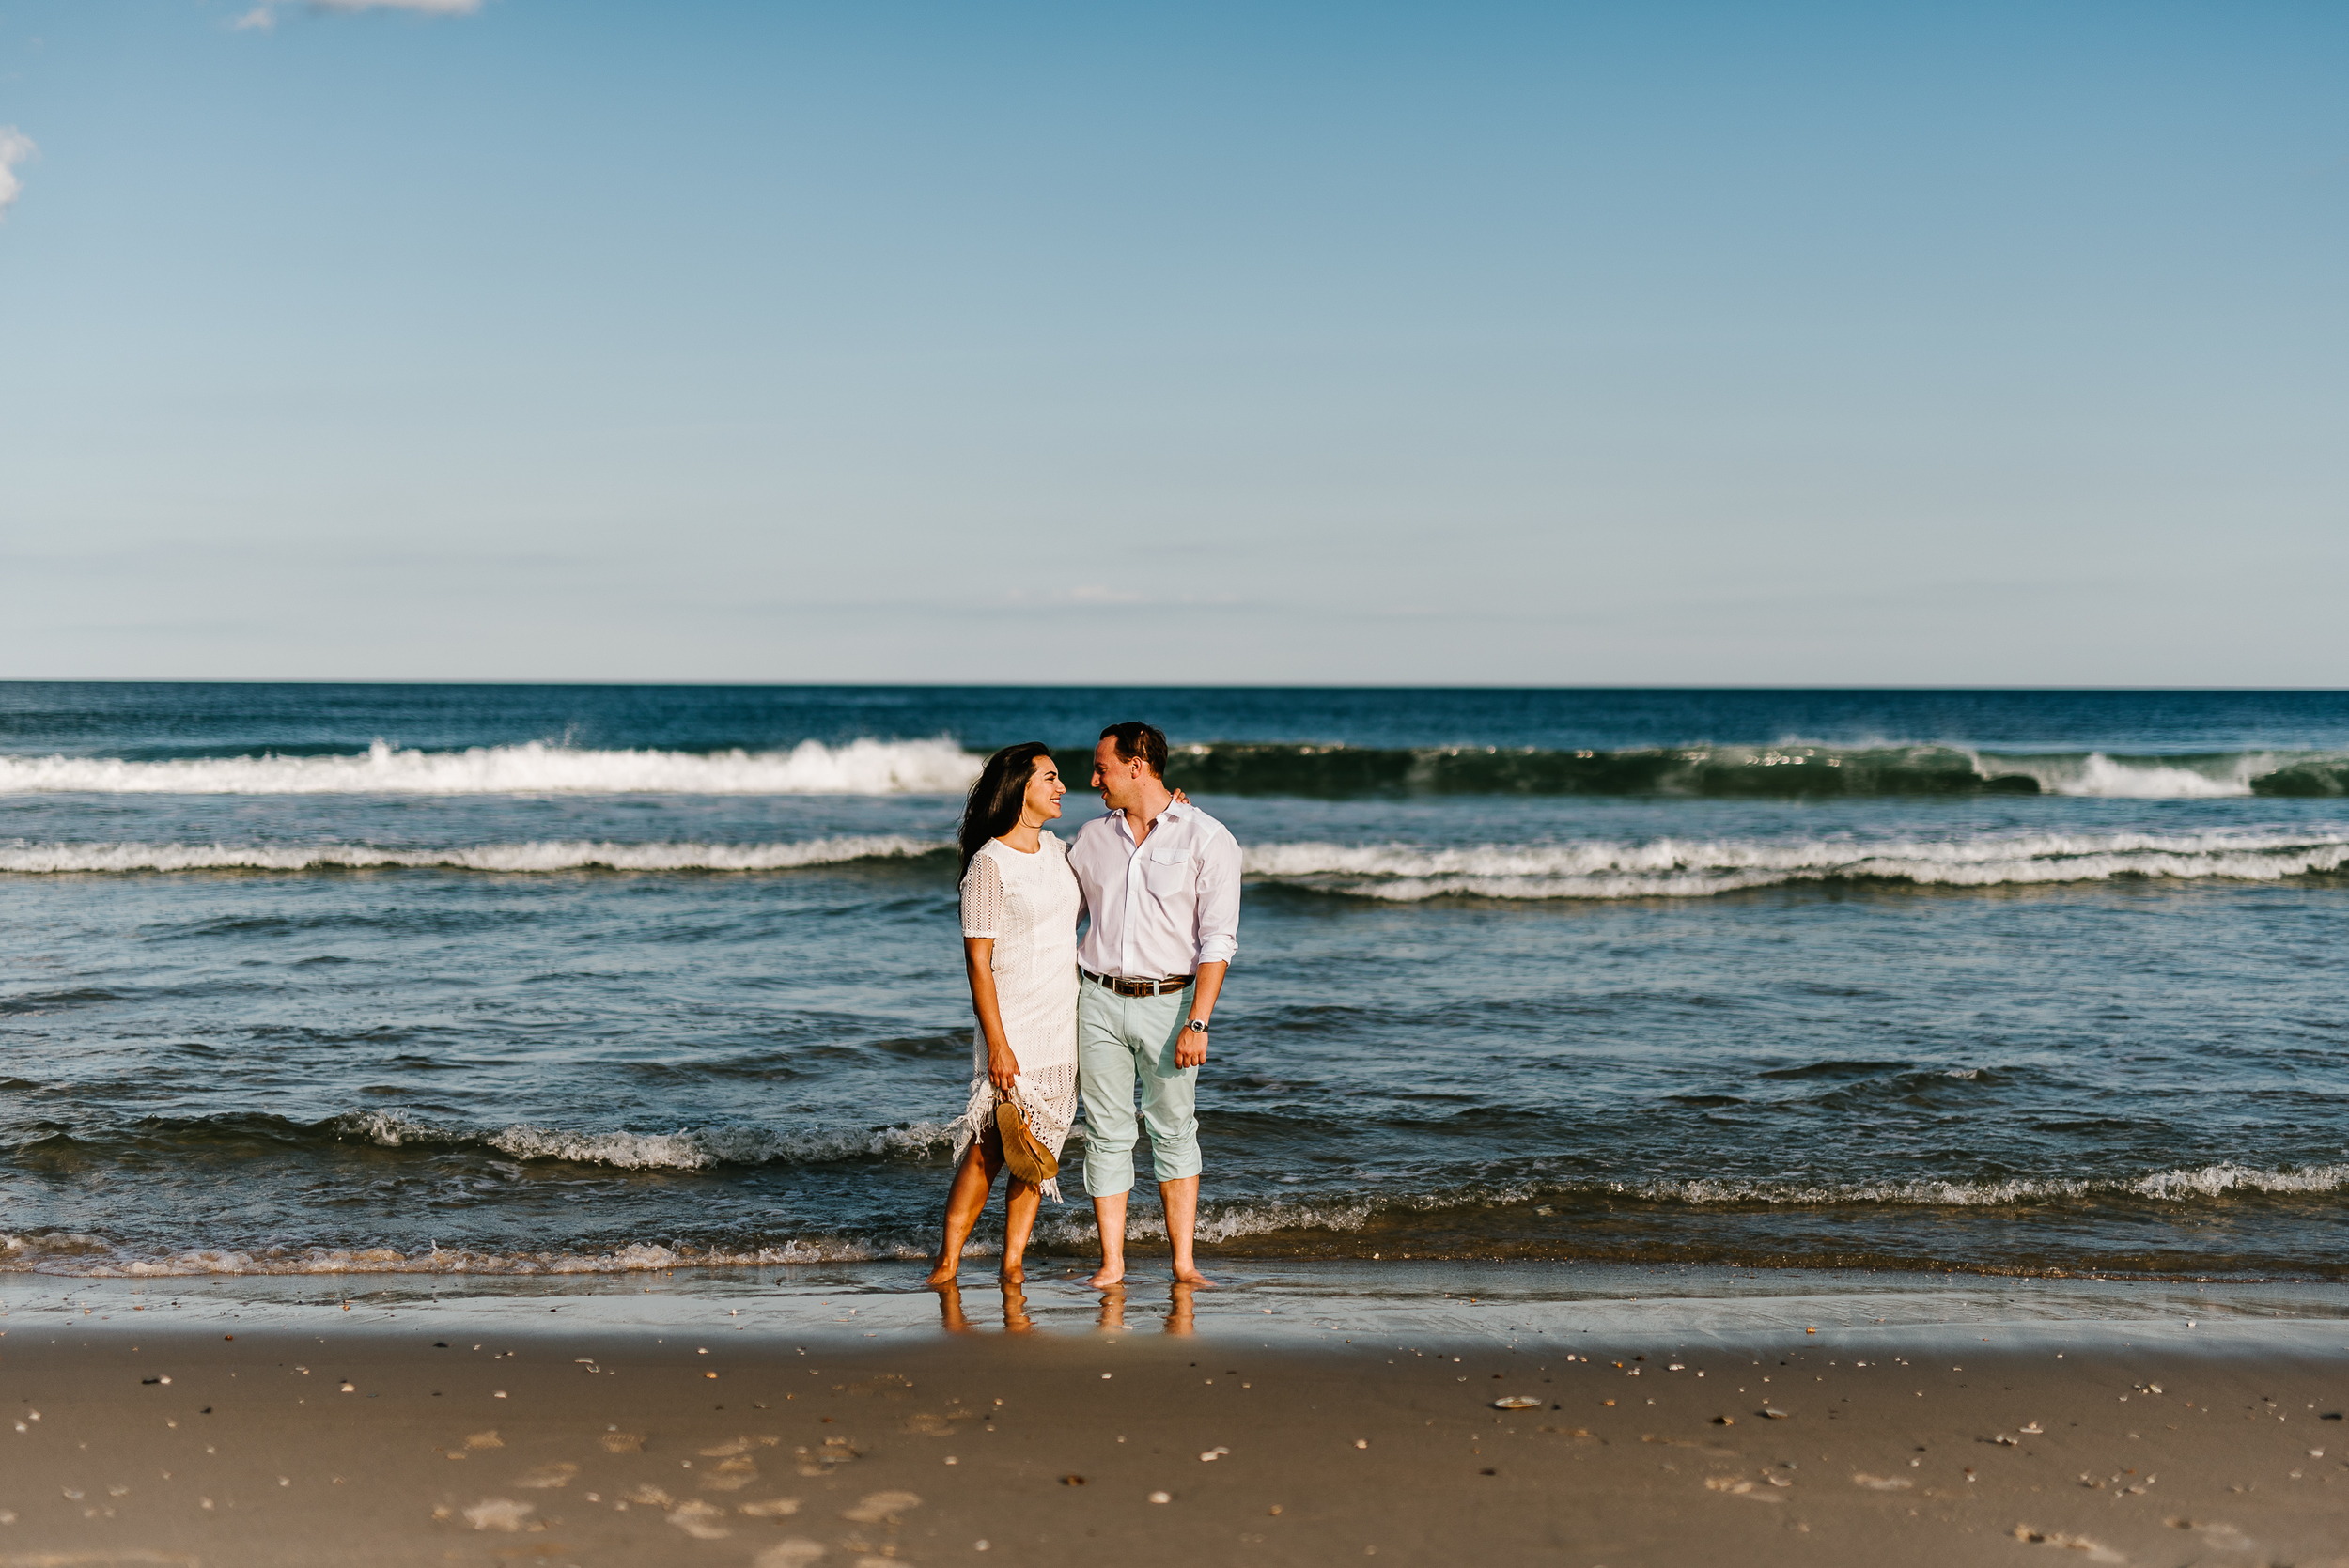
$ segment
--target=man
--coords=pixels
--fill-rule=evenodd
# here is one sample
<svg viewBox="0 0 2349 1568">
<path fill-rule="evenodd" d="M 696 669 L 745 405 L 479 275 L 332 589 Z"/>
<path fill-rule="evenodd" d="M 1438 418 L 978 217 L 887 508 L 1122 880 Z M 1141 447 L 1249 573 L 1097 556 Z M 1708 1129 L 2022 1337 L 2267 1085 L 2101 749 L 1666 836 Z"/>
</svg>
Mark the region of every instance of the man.
<svg viewBox="0 0 2349 1568">
<path fill-rule="evenodd" d="M 1192 1254 L 1201 1164 L 1194 1103 L 1197 1071 L 1208 1055 L 1209 1022 L 1237 943 L 1241 859 L 1234 834 L 1193 804 L 1174 801 L 1162 778 L 1168 747 L 1161 730 L 1130 722 L 1106 728 L 1096 750 L 1092 783 L 1109 810 L 1081 828 L 1068 855 L 1082 891 L 1091 924 L 1079 950 L 1078 1068 L 1086 1118 L 1085 1180 L 1098 1223 L 1103 1265 L 1088 1283 L 1100 1288 L 1123 1280 L 1128 1195 L 1133 1184 L 1137 1079 L 1178 1282 L 1204 1285 Z"/>
</svg>

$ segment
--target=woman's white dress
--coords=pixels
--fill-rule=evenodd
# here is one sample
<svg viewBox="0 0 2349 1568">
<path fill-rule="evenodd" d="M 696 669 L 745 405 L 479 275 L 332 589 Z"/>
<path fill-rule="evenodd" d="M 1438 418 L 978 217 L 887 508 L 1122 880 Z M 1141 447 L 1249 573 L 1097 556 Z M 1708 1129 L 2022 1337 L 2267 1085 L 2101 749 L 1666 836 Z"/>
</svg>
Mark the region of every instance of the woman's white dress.
<svg viewBox="0 0 2349 1568">
<path fill-rule="evenodd" d="M 960 886 L 963 936 L 993 939 L 992 970 L 1003 1030 L 1020 1067 L 1013 1094 L 1035 1136 L 1058 1157 L 1069 1134 L 1077 1108 L 1077 927 L 1082 897 L 1064 846 L 1053 834 L 1044 831 L 1036 853 L 1022 853 L 991 840 L 974 856 Z M 988 1051 L 984 1030 L 974 1031 L 974 1074 L 966 1111 L 954 1125 L 954 1157 L 957 1166 L 972 1140 L 992 1124 L 998 1097 L 987 1075 Z M 1057 1182 L 1045 1185 L 1045 1195 L 1060 1201 Z"/>
</svg>

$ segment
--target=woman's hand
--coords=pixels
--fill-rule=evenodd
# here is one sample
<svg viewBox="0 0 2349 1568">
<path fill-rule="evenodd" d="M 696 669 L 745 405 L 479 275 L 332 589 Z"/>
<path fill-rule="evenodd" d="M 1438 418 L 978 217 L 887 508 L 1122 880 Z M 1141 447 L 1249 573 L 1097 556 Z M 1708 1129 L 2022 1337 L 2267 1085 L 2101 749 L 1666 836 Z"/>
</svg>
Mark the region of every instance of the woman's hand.
<svg viewBox="0 0 2349 1568">
<path fill-rule="evenodd" d="M 1018 1059 L 1007 1045 L 990 1042 L 988 1046 L 988 1073 L 989 1081 L 1000 1095 L 1010 1096 L 1019 1071 Z"/>
</svg>

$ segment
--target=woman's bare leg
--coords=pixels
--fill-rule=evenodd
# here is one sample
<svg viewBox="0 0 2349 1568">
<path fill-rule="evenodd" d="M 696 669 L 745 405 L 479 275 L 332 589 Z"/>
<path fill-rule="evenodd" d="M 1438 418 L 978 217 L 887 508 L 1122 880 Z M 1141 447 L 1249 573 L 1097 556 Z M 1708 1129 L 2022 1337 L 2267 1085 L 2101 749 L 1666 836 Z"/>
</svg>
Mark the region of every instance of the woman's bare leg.
<svg viewBox="0 0 2349 1568">
<path fill-rule="evenodd" d="M 948 1196 L 943 1218 L 941 1246 L 926 1283 L 934 1287 L 956 1280 L 961 1252 L 985 1208 L 995 1174 L 1002 1165 L 1000 1144 L 988 1138 L 974 1140 L 957 1172 Z"/>
<path fill-rule="evenodd" d="M 1023 1256 L 1040 1208 L 1041 1188 L 1015 1176 L 1006 1182 L 1006 1220 L 1004 1249 L 1001 1276 L 1005 1281 L 1017 1282 L 1024 1280 Z"/>
</svg>

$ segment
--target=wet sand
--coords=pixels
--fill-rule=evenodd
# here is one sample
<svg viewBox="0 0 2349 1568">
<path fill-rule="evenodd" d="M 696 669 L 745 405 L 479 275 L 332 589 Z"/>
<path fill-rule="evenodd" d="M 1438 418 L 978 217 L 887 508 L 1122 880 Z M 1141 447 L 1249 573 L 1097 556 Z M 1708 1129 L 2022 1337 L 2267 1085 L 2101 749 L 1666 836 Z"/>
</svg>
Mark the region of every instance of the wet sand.
<svg viewBox="0 0 2349 1568">
<path fill-rule="evenodd" d="M 372 1312 L 322 1304 L 225 1317 L 101 1292 L 94 1306 L 12 1312 L 0 1343 L 0 1564 L 674 1563 L 780 1568 L 1114 1560 L 1126 1563 L 1515 1562 L 1602 1565 L 1767 1562 L 2349 1564 L 2349 1355 L 2337 1326 L 2225 1325 L 2183 1343 L 2116 1323 L 2044 1326 L 2026 1335 L 1920 1324 L 1698 1334 L 1622 1325 L 1499 1338 L 1444 1327 L 1255 1334 L 1231 1299 L 1195 1316 L 1162 1285 L 1141 1284 L 1075 1331 L 1037 1333 L 1024 1303 L 972 1287 L 955 1311 L 880 1333 L 848 1296 L 782 1326 L 708 1300 L 644 1323 L 595 1319 L 563 1298 Z"/>
</svg>

